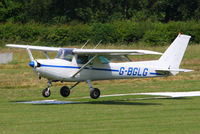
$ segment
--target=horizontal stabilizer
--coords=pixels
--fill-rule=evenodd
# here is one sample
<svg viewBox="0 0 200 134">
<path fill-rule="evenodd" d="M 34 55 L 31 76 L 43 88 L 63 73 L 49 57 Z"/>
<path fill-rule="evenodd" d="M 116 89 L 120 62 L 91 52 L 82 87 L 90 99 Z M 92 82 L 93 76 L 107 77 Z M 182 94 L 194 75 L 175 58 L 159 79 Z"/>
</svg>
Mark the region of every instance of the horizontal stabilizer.
<svg viewBox="0 0 200 134">
<path fill-rule="evenodd" d="M 182 69 L 158 69 L 155 71 L 164 72 L 190 72 L 194 70 Z"/>
</svg>

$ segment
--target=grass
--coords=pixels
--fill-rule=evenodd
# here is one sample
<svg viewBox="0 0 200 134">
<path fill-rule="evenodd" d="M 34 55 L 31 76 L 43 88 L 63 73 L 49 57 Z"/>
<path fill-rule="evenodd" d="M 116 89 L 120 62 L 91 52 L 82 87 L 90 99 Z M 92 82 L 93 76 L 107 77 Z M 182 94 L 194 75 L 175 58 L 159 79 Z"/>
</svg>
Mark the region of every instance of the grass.
<svg viewBox="0 0 200 134">
<path fill-rule="evenodd" d="M 0 52 L 14 52 L 14 62 L 7 64 L 0 65 L 0 130 L 1 134 L 21 134 L 25 133 L 34 134 L 38 133 L 41 134 L 64 134 L 68 133 L 75 134 L 87 134 L 92 133 L 96 134 L 107 133 L 116 134 L 127 133 L 152 134 L 156 133 L 169 134 L 177 133 L 178 134 L 199 133 L 200 129 L 200 97 L 194 97 L 174 99 L 160 99 L 138 100 L 136 98 L 151 98 L 151 96 L 126 96 L 102 98 L 95 100 L 80 97 L 89 96 L 89 91 L 87 83 L 82 83 L 73 89 L 69 98 L 62 98 L 59 94 L 59 88 L 64 85 L 71 85 L 74 83 L 53 83 L 52 94 L 49 99 L 76 101 L 85 102 L 80 104 L 46 105 L 20 104 L 15 102 L 19 101 L 42 100 L 46 99 L 41 96 L 41 92 L 46 85 L 46 80 L 42 79 L 39 84 L 32 70 L 28 65 L 29 60 L 26 51 L 18 49 L 9 49 L 5 48 L 0 50 Z M 169 91 L 198 91 L 200 88 L 200 53 L 199 55 L 200 48 L 197 44 L 193 46 L 189 46 L 182 62 L 181 68 L 194 69 L 194 72 L 186 73 L 182 73 L 176 76 L 164 78 L 144 79 L 119 80 L 105 81 L 99 81 L 93 82 L 94 87 L 98 87 L 103 95 L 123 93 L 129 93 Z M 156 56 L 136 56 L 131 58 L 134 60 L 147 60 L 160 58 Z M 163 52 L 167 47 L 145 48 L 146 49 Z M 45 57 L 39 52 L 33 52 L 34 56 L 41 58 Z M 116 48 L 124 48 L 123 46 L 119 46 Z M 52 58 L 55 54 L 51 54 Z"/>
</svg>

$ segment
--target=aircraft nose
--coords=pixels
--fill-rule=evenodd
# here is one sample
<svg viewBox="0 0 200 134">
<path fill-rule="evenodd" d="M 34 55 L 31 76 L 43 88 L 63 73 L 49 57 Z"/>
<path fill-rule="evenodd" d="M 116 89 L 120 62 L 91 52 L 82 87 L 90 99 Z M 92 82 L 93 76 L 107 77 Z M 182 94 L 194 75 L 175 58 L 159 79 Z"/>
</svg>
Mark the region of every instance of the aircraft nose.
<svg viewBox="0 0 200 134">
<path fill-rule="evenodd" d="M 34 68 L 39 67 L 40 67 L 40 63 L 34 60 L 30 62 L 29 65 L 30 66 Z"/>
<path fill-rule="evenodd" d="M 29 66 L 34 67 L 35 65 L 34 61 L 31 61 L 29 64 Z"/>
</svg>

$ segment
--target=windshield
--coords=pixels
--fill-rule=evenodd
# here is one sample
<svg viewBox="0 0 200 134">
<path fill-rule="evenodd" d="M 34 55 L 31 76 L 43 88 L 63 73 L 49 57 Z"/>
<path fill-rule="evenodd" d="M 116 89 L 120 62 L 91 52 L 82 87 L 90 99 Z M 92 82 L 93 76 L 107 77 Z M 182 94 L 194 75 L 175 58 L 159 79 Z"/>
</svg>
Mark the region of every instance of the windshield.
<svg viewBox="0 0 200 134">
<path fill-rule="evenodd" d="M 73 49 L 60 49 L 57 54 L 56 58 L 63 59 L 68 61 L 72 61 L 73 55 L 72 53 Z"/>
</svg>

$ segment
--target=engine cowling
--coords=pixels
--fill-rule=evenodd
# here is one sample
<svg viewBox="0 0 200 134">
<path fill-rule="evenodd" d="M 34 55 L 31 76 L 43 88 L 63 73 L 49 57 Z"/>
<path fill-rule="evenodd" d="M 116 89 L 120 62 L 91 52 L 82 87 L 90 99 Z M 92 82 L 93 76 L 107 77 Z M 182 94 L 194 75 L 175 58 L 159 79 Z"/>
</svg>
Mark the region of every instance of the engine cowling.
<svg viewBox="0 0 200 134">
<path fill-rule="evenodd" d="M 34 60 L 30 62 L 29 65 L 30 66 L 34 68 L 39 67 L 40 67 L 40 63 L 38 63 L 38 62 Z"/>
</svg>

